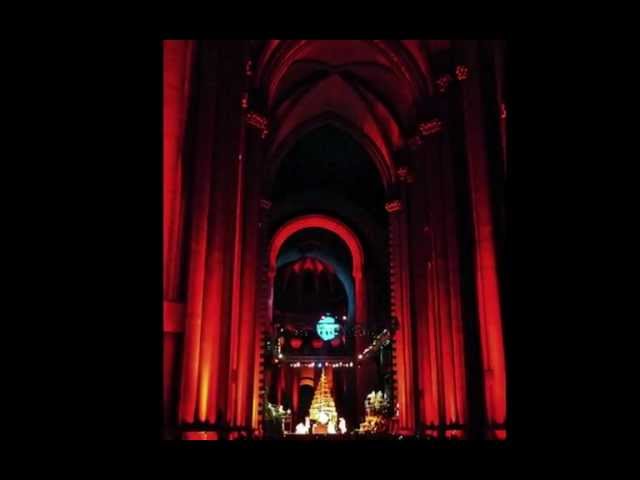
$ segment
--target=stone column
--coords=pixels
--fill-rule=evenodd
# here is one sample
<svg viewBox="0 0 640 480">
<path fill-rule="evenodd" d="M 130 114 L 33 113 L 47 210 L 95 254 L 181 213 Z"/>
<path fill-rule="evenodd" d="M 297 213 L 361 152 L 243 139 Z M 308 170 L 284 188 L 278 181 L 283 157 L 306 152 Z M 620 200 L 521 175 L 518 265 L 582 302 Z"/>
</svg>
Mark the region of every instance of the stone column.
<svg viewBox="0 0 640 480">
<path fill-rule="evenodd" d="M 395 365 L 397 374 L 397 401 L 400 405 L 399 426 L 401 433 L 409 434 L 415 432 L 415 408 L 414 399 L 412 331 L 410 296 L 410 272 L 406 202 L 407 198 L 405 185 L 403 181 L 399 188 L 399 199 L 392 200 L 386 203 L 385 207 L 389 215 L 390 282 L 391 288 L 391 314 L 397 321 L 397 330 L 394 336 L 396 359 Z"/>
<path fill-rule="evenodd" d="M 257 286 L 254 330 L 253 334 L 254 342 L 252 353 L 253 354 L 251 419 L 251 426 L 258 431 L 261 427 L 264 389 L 265 387 L 264 342 L 270 335 L 271 327 L 272 301 L 271 294 L 276 272 L 269 269 L 269 262 L 267 253 L 269 240 L 267 228 L 270 217 L 271 202 L 263 198 L 259 201 L 258 224 L 258 232 L 256 236 L 258 244 L 258 254 L 256 264 L 256 277 L 258 282 Z M 258 139 L 255 139 L 253 143 L 257 145 Z"/>
<path fill-rule="evenodd" d="M 468 172 L 474 233 L 474 247 L 476 291 L 482 358 L 484 373 L 484 383 L 488 436 L 492 438 L 506 438 L 506 432 L 503 428 L 506 421 L 506 377 L 502 328 L 502 317 L 500 291 L 497 268 L 496 247 L 494 235 L 494 218 L 488 156 L 485 136 L 483 96 L 479 75 L 481 66 L 478 56 L 478 44 L 474 40 L 454 43 L 457 60 L 456 74 L 461 83 L 461 99 Z"/>
<path fill-rule="evenodd" d="M 235 230 L 234 253 L 234 265 L 231 331 L 229 408 L 228 413 L 230 421 L 237 425 L 250 426 L 252 418 L 252 404 L 254 397 L 254 370 L 256 369 L 255 348 L 261 342 L 256 330 L 256 296 L 260 266 L 259 254 L 260 226 L 260 191 L 262 175 L 264 148 L 264 141 L 267 131 L 265 118 L 250 108 L 251 100 L 248 93 L 249 83 L 245 67 L 244 88 L 241 103 L 243 119 L 242 128 L 241 154 L 239 160 L 237 197 L 235 203 L 237 213 Z M 245 66 L 249 60 L 245 55 Z"/>
<path fill-rule="evenodd" d="M 190 100 L 195 42 L 184 40 L 168 40 L 163 42 L 163 288 L 163 390 L 164 422 L 167 429 L 176 422 L 176 396 L 174 391 L 177 378 L 176 371 L 181 351 L 181 343 L 184 326 L 184 300 L 182 296 L 182 261 L 184 254 L 184 218 L 185 192 L 183 187 L 185 163 L 184 152 L 184 139 Z"/>
<path fill-rule="evenodd" d="M 194 159 L 191 178 L 191 223 L 185 334 L 185 347 L 180 415 L 181 422 L 215 422 L 219 411 L 225 413 L 227 406 L 227 394 L 232 301 L 231 297 L 234 273 L 234 248 L 238 211 L 235 204 L 238 194 L 240 169 L 242 124 L 241 105 L 244 46 L 240 41 L 207 41 L 202 43 L 199 59 L 200 82 L 194 128 Z"/>
</svg>

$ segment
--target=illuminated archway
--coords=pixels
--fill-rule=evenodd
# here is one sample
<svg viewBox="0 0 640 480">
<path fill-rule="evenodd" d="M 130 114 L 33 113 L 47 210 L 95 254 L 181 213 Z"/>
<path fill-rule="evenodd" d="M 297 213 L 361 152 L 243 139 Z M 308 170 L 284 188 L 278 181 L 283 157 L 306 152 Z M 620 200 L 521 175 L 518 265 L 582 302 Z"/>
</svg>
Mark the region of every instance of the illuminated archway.
<svg viewBox="0 0 640 480">
<path fill-rule="evenodd" d="M 297 217 L 288 221 L 277 230 L 270 241 L 268 249 L 268 304 L 267 308 L 268 326 L 273 323 L 273 309 L 274 287 L 278 256 L 285 242 L 293 235 L 302 230 L 314 228 L 323 229 L 335 234 L 346 244 L 352 259 L 352 272 L 355 288 L 355 324 L 363 326 L 365 320 L 366 298 L 364 275 L 364 267 L 365 261 L 364 250 L 360 241 L 355 232 L 339 219 L 322 214 L 311 214 Z M 364 346 L 365 337 L 356 335 L 356 350 L 361 351 Z M 356 389 L 362 397 L 364 391 L 358 380 Z M 258 425 L 258 412 L 254 407 L 254 425 Z M 257 397 L 253 405 L 257 405 Z M 255 357 L 258 357 L 258 350 Z"/>
<path fill-rule="evenodd" d="M 275 275 L 278 254 L 282 246 L 287 239 L 294 234 L 304 229 L 317 228 L 327 230 L 334 233 L 343 240 L 349 249 L 352 257 L 352 273 L 355 279 L 361 278 L 364 265 L 364 251 L 359 239 L 349 227 L 338 219 L 321 214 L 311 214 L 298 217 L 291 220 L 286 223 L 277 230 L 270 243 L 269 250 L 269 276 Z"/>
<path fill-rule="evenodd" d="M 287 239 L 296 233 L 304 229 L 317 228 L 327 230 L 335 234 L 344 241 L 350 252 L 352 259 L 352 275 L 354 279 L 356 304 L 355 313 L 355 322 L 361 325 L 364 319 L 365 297 L 363 276 L 364 262 L 364 251 L 360 241 L 356 235 L 347 225 L 335 218 L 320 214 L 313 214 L 297 217 L 287 222 L 276 231 L 270 243 L 268 251 L 269 265 L 269 303 L 268 307 L 269 323 L 272 321 L 273 309 L 274 281 L 277 267 L 277 258 L 282 246 Z"/>
</svg>

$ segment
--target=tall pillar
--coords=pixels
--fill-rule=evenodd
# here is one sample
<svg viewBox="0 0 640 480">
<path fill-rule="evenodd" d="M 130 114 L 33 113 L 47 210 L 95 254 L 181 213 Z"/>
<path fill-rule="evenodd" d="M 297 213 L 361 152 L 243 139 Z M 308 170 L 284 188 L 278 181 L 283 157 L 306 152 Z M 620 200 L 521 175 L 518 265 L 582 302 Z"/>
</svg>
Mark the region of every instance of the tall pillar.
<svg viewBox="0 0 640 480">
<path fill-rule="evenodd" d="M 484 388 L 489 438 L 506 439 L 504 427 L 506 420 L 506 378 L 502 329 L 502 319 L 494 231 L 494 221 L 491 202 L 491 185 L 489 173 L 489 161 L 485 137 L 484 112 L 482 92 L 479 75 L 481 65 L 478 58 L 478 44 L 474 41 L 465 41 L 455 44 L 458 64 L 456 72 L 461 83 L 463 117 L 468 171 L 475 244 L 474 249 L 476 290 L 482 358 L 484 374 Z"/>
<path fill-rule="evenodd" d="M 183 187 L 184 177 L 184 139 L 188 108 L 191 95 L 192 72 L 195 47 L 195 42 L 186 40 L 165 40 L 163 44 L 163 279 L 164 297 L 166 301 L 176 302 L 179 295 L 181 258 L 183 254 L 183 235 L 185 192 Z"/>
<path fill-rule="evenodd" d="M 254 355 L 256 345 L 260 340 L 256 330 L 256 313 L 257 275 L 260 270 L 259 250 L 260 226 L 260 192 L 262 173 L 264 141 L 266 134 L 266 120 L 248 108 L 251 102 L 248 94 L 249 80 L 246 68 L 243 80 L 244 90 L 241 103 L 243 111 L 242 138 L 238 177 L 239 181 L 235 206 L 237 210 L 234 247 L 234 265 L 231 348 L 230 352 L 229 405 L 229 421 L 236 425 L 251 426 L 252 412 L 254 370 L 257 364 Z M 245 66 L 249 60 L 245 50 Z"/>
<path fill-rule="evenodd" d="M 399 428 L 401 433 L 413 433 L 416 427 L 414 397 L 413 367 L 412 328 L 410 298 L 410 274 L 406 203 L 406 188 L 403 182 L 400 187 L 400 195 L 404 200 L 393 200 L 386 203 L 385 207 L 390 216 L 389 221 L 390 274 L 391 286 L 391 313 L 397 320 L 397 330 L 394 337 L 396 357 L 397 385 L 397 403 L 399 403 Z"/>
<path fill-rule="evenodd" d="M 451 437 L 461 437 L 468 426 L 464 336 L 462 317 L 462 303 L 457 223 L 458 219 L 452 161 L 449 141 L 443 121 L 438 118 L 418 124 L 418 134 L 409 141 L 409 160 L 414 167 L 418 188 L 410 188 L 411 210 L 410 232 L 416 333 L 417 382 L 419 395 L 418 404 L 421 420 L 429 434 Z M 439 110 L 446 116 L 445 102 L 438 102 Z M 413 174 L 404 173 L 405 178 L 413 179 Z"/>
<path fill-rule="evenodd" d="M 248 110 L 245 115 L 246 127 L 246 146 L 248 163 L 247 176 L 247 215 L 245 248 L 246 254 L 243 288 L 248 293 L 243 305 L 242 320 L 246 353 L 243 357 L 246 367 L 246 377 L 241 385 L 243 389 L 242 396 L 243 400 L 242 415 L 250 424 L 253 430 L 260 432 L 263 408 L 265 366 L 264 361 L 264 341 L 271 333 L 272 300 L 270 287 L 275 279 L 275 271 L 269 271 L 267 253 L 268 237 L 267 232 L 271 206 L 271 202 L 263 196 L 265 142 L 269 132 L 267 118 L 256 111 Z"/>
<path fill-rule="evenodd" d="M 191 244 L 189 261 L 182 387 L 181 392 L 180 419 L 183 423 L 202 422 L 215 422 L 219 410 L 225 413 L 227 406 L 228 354 L 232 304 L 231 294 L 234 275 L 234 247 L 238 211 L 234 203 L 238 195 L 240 168 L 242 114 L 241 105 L 244 45 L 240 42 L 204 41 L 198 58 L 201 82 L 198 90 L 197 109 L 195 120 L 194 159 L 191 175 Z"/>
<path fill-rule="evenodd" d="M 448 147 L 447 133 L 444 131 L 426 138 L 424 148 L 417 154 L 423 156 L 418 161 L 424 162 L 428 186 L 426 194 L 427 200 L 428 221 L 424 232 L 430 248 L 427 277 L 427 292 L 431 303 L 427 322 L 433 326 L 431 332 L 437 337 L 436 361 L 440 394 L 438 400 L 439 424 L 446 429 L 445 435 L 457 436 L 462 433 L 455 425 L 467 425 L 464 344 L 464 338 L 461 311 L 461 303 L 458 238 L 456 222 L 457 218 L 451 157 Z"/>
<path fill-rule="evenodd" d="M 272 291 L 271 287 L 275 279 L 275 270 L 270 270 L 267 254 L 269 240 L 267 230 L 270 214 L 271 202 L 262 198 L 259 203 L 259 213 L 257 241 L 258 245 L 257 271 L 256 276 L 258 280 L 255 315 L 253 358 L 253 367 L 251 415 L 251 425 L 254 430 L 260 430 L 262 418 L 265 368 L 264 361 L 264 341 L 270 334 L 272 322 L 272 304 L 273 300 L 271 296 Z M 255 138 L 252 143 L 257 147 L 259 139 Z"/>
<path fill-rule="evenodd" d="M 355 293 L 355 332 L 354 342 L 356 355 L 364 351 L 369 344 L 369 323 L 365 316 L 366 309 L 365 282 L 363 276 L 363 272 L 356 266 L 354 260 L 354 269 L 352 273 L 354 279 Z M 365 363 L 356 367 L 355 384 L 356 410 L 356 414 L 359 419 L 364 419 L 364 401 L 367 393 L 366 389 L 368 384 L 368 376 L 367 361 Z"/>
<path fill-rule="evenodd" d="M 184 254 L 184 214 L 186 192 L 183 186 L 185 179 L 184 139 L 191 94 L 192 76 L 195 42 L 187 40 L 165 40 L 163 44 L 163 392 L 164 422 L 167 427 L 176 422 L 176 382 L 179 377 L 176 371 L 179 365 L 182 338 L 184 327 L 184 306 L 182 278 L 182 261 Z"/>
</svg>

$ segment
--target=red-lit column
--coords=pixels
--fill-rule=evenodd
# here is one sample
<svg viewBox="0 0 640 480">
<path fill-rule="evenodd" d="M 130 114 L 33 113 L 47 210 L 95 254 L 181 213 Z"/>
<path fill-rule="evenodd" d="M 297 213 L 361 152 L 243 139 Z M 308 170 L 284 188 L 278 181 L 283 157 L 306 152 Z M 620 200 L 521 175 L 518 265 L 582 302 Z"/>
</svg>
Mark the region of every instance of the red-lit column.
<svg viewBox="0 0 640 480">
<path fill-rule="evenodd" d="M 251 392 L 251 425 L 254 430 L 260 430 L 261 424 L 265 383 L 265 370 L 263 360 L 263 342 L 270 331 L 272 323 L 272 288 L 276 272 L 270 269 L 267 254 L 269 239 L 267 233 L 267 225 L 269 221 L 271 202 L 262 198 L 259 203 L 258 240 L 258 255 L 256 265 L 256 275 L 258 282 L 256 298 L 254 332 L 253 333 L 254 340 L 252 353 L 253 357 Z M 260 139 L 264 136 L 260 133 L 260 138 L 253 137 L 251 144 L 256 151 L 257 156 L 262 155 L 263 149 Z"/>
<path fill-rule="evenodd" d="M 186 120 L 191 93 L 192 74 L 195 42 L 186 40 L 165 40 L 163 44 L 163 305 L 163 397 L 165 425 L 175 422 L 175 402 L 174 387 L 184 325 L 184 301 L 181 297 L 181 263 L 184 245 L 183 241 L 185 192 L 183 188 L 185 161 L 183 157 Z"/>
<path fill-rule="evenodd" d="M 428 287 L 430 283 L 432 253 L 427 196 L 429 178 L 426 173 L 427 166 L 424 161 L 424 153 L 412 151 L 424 148 L 421 136 L 413 138 L 409 145 L 412 168 L 402 167 L 399 172 L 399 176 L 409 183 L 408 196 L 411 206 L 409 214 L 410 257 L 412 280 L 412 290 L 414 321 L 415 356 L 414 369 L 417 414 L 420 425 L 426 429 L 420 428 L 421 433 L 436 434 L 440 419 L 439 407 L 440 389 L 438 378 L 437 336 L 435 334 L 434 323 L 429 320 L 433 318 L 433 304 Z"/>
<path fill-rule="evenodd" d="M 415 431 L 414 379 L 413 366 L 412 330 L 410 296 L 410 272 L 407 221 L 405 185 L 402 181 L 400 194 L 404 199 L 404 203 L 400 200 L 389 201 L 385 206 L 390 215 L 389 220 L 390 273 L 391 289 L 391 304 L 392 316 L 396 318 L 398 323 L 398 328 L 395 333 L 397 385 L 397 401 L 400 405 L 399 428 L 401 433 L 409 434 Z"/>
<path fill-rule="evenodd" d="M 181 394 L 180 417 L 182 422 L 215 422 L 218 410 L 225 412 L 227 407 L 227 387 L 229 375 L 229 338 L 231 327 L 231 296 L 234 274 L 234 245 L 238 212 L 235 206 L 239 185 L 242 125 L 241 108 L 243 64 L 243 42 L 203 41 L 199 59 L 200 84 L 195 126 L 195 149 L 192 173 L 191 224 L 184 353 L 184 362 Z"/>
<path fill-rule="evenodd" d="M 352 273 L 354 279 L 355 293 L 355 335 L 354 339 L 356 355 L 361 354 L 368 345 L 367 323 L 364 317 L 365 307 L 365 301 L 362 287 L 364 283 L 361 270 L 354 270 Z M 364 407 L 363 403 L 366 395 L 367 375 L 367 369 L 368 361 L 356 367 L 355 383 L 356 411 L 357 417 L 364 420 Z"/>
<path fill-rule="evenodd" d="M 430 435 L 462 436 L 468 420 L 467 415 L 464 346 L 457 224 L 458 219 L 455 201 L 455 190 L 449 141 L 441 119 L 436 118 L 418 125 L 418 134 L 408 142 L 411 162 L 415 169 L 415 176 L 408 172 L 403 175 L 417 186 L 410 188 L 411 210 L 411 257 L 416 328 L 418 396 L 421 421 Z"/>
<path fill-rule="evenodd" d="M 438 400 L 440 424 L 445 427 L 447 436 L 459 436 L 462 432 L 455 425 L 466 425 L 466 392 L 463 329 L 461 313 L 461 301 L 457 218 L 452 171 L 452 163 L 446 130 L 429 136 L 424 139 L 424 147 L 421 151 L 425 165 L 428 184 L 426 196 L 429 218 L 426 233 L 431 250 L 427 278 L 428 297 L 431 301 L 428 322 L 433 324 L 433 331 L 438 339 L 436 352 L 440 390 L 441 394 Z"/>
<path fill-rule="evenodd" d="M 457 43 L 456 50 L 460 63 L 456 69 L 456 74 L 461 83 L 465 138 L 471 196 L 475 246 L 474 250 L 476 278 L 476 289 L 483 368 L 486 409 L 490 438 L 506 438 L 506 431 L 495 426 L 503 426 L 506 420 L 506 380 L 499 285 L 496 263 L 496 251 L 494 235 L 494 222 L 491 205 L 491 183 L 489 179 L 489 161 L 487 154 L 483 116 L 483 99 L 479 76 L 478 45 L 473 40 Z"/>
<path fill-rule="evenodd" d="M 182 251 L 185 193 L 183 189 L 184 165 L 183 152 L 184 136 L 188 106 L 191 95 L 191 85 L 195 42 L 184 40 L 165 40 L 163 44 L 163 240 L 163 280 L 165 300 L 175 301 L 178 296 Z"/>
<path fill-rule="evenodd" d="M 236 215 L 235 238 L 233 247 L 234 263 L 233 276 L 229 391 L 228 402 L 228 417 L 230 422 L 237 425 L 247 426 L 251 425 L 254 370 L 256 363 L 254 356 L 255 348 L 260 339 L 256 332 L 256 299 L 257 275 L 260 270 L 258 256 L 260 232 L 260 185 L 264 140 L 266 136 L 266 120 L 256 127 L 256 113 L 249 109 L 250 99 L 247 92 L 249 76 L 243 76 L 244 88 L 241 103 L 243 119 L 241 148 L 242 152 L 239 159 L 237 198 L 235 203 Z M 249 61 L 245 50 L 245 65 Z"/>
<path fill-rule="evenodd" d="M 254 395 L 254 373 L 257 363 L 255 357 L 256 346 L 261 342 L 256 319 L 256 311 L 257 289 L 261 263 L 259 258 L 260 224 L 260 184 L 264 141 L 261 131 L 249 125 L 245 130 L 246 157 L 245 161 L 244 182 L 243 235 L 237 242 L 239 249 L 238 256 L 241 260 L 239 282 L 234 293 L 234 300 L 238 302 L 238 322 L 237 335 L 234 339 L 234 345 L 237 353 L 234 368 L 237 372 L 236 378 L 237 382 L 233 401 L 235 422 L 242 425 L 251 424 Z"/>
<path fill-rule="evenodd" d="M 183 369 L 181 381 L 180 416 L 180 423 L 193 423 L 195 419 L 195 411 L 197 398 L 203 299 L 204 273 L 204 262 L 206 250 L 210 201 L 210 178 L 212 174 L 211 158 L 213 154 L 213 143 L 216 96 L 212 87 L 218 55 L 217 50 L 207 43 L 202 45 L 198 55 L 200 79 L 196 117 L 194 124 L 196 142 L 192 169 L 194 173 L 191 180 L 191 198 L 189 214 L 191 218 L 187 289 L 183 362 Z"/>
</svg>

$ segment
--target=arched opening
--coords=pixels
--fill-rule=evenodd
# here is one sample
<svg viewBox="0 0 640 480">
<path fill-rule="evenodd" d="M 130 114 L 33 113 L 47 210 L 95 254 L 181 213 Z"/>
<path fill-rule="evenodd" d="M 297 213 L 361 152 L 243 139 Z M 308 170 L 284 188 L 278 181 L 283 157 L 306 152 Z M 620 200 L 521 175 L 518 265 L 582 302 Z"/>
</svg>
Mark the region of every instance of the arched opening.
<svg viewBox="0 0 640 480">
<path fill-rule="evenodd" d="M 324 214 L 311 214 L 293 218 L 278 228 L 271 239 L 268 250 L 269 278 L 269 323 L 272 332 L 265 357 L 265 387 L 267 405 L 281 406 L 286 418 L 285 427 L 287 433 L 291 433 L 310 416 L 309 387 L 313 385 L 315 399 L 321 386 L 325 381 L 336 412 L 336 422 L 328 429 L 335 431 L 339 420 L 343 418 L 348 429 L 355 429 L 362 420 L 361 400 L 367 391 L 385 388 L 378 361 L 357 362 L 358 354 L 366 348 L 369 340 L 369 333 L 375 330 L 368 320 L 375 317 L 368 310 L 366 278 L 365 250 L 359 237 L 351 228 L 339 219 Z M 313 417 L 310 422 L 311 429 L 323 428 Z"/>
</svg>

